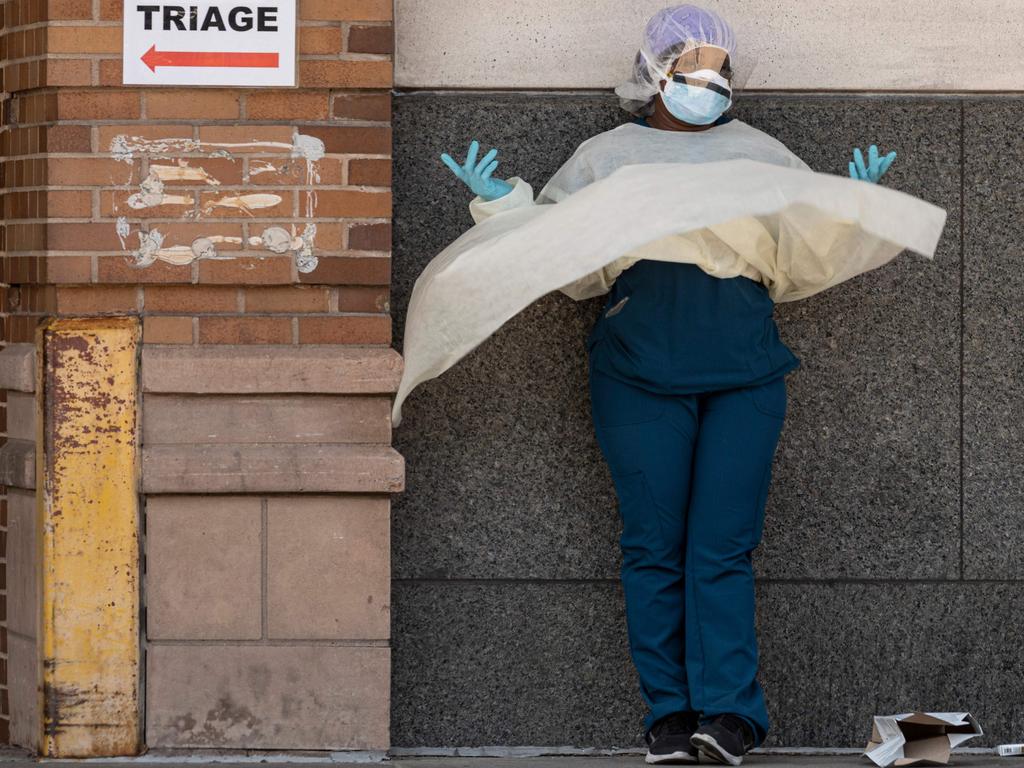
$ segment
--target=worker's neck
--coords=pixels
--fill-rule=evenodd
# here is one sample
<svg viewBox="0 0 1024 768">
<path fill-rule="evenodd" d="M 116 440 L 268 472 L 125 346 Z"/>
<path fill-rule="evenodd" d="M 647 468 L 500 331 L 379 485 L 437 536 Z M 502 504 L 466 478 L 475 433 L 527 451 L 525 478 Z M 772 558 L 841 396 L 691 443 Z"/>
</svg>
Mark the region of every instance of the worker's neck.
<svg viewBox="0 0 1024 768">
<path fill-rule="evenodd" d="M 694 132 L 707 130 L 713 125 L 693 125 L 680 120 L 671 114 L 665 106 L 662 98 L 658 97 L 654 101 L 654 113 L 646 119 L 651 127 L 662 130 Z"/>
</svg>

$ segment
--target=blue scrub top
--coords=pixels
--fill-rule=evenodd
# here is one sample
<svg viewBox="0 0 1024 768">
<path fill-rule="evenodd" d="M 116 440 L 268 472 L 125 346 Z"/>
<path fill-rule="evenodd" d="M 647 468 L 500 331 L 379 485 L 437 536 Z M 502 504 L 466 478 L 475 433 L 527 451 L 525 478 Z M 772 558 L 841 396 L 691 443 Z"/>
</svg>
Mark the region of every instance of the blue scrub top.
<svg viewBox="0 0 1024 768">
<path fill-rule="evenodd" d="M 800 361 L 781 340 L 773 316 L 774 304 L 764 284 L 745 277 L 715 278 L 692 264 L 642 260 L 623 272 L 613 285 L 601 314 L 587 338 L 591 365 L 603 373 L 650 390 L 670 394 L 687 394 L 756 385 L 775 379 L 800 366 Z M 723 117 L 715 125 L 729 121 Z"/>
</svg>

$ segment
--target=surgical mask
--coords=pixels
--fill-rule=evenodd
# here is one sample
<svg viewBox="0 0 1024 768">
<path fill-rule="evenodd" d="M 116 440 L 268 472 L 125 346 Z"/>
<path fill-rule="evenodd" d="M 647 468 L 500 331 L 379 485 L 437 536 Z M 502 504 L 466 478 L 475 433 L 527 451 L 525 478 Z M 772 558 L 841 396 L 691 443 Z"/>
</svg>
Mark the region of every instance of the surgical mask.
<svg viewBox="0 0 1024 768">
<path fill-rule="evenodd" d="M 661 96 L 666 107 L 673 116 L 686 123 L 697 125 L 708 125 L 716 121 L 732 104 L 730 83 L 719 74 L 707 69 L 691 73 L 674 73 L 665 86 Z M 700 82 L 694 85 L 691 81 Z"/>
</svg>

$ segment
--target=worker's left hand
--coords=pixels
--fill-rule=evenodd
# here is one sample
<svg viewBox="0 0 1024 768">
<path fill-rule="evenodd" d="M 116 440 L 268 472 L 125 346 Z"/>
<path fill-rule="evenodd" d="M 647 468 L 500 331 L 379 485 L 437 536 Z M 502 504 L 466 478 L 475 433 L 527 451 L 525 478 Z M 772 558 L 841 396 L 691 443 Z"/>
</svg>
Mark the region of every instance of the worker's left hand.
<svg viewBox="0 0 1024 768">
<path fill-rule="evenodd" d="M 859 147 L 853 150 L 854 160 L 849 163 L 849 174 L 852 179 L 865 181 L 876 184 L 888 170 L 897 157 L 897 153 L 893 151 L 888 153 L 885 157 L 881 157 L 877 145 L 870 145 L 868 153 L 868 161 L 866 165 L 864 157 Z"/>
</svg>

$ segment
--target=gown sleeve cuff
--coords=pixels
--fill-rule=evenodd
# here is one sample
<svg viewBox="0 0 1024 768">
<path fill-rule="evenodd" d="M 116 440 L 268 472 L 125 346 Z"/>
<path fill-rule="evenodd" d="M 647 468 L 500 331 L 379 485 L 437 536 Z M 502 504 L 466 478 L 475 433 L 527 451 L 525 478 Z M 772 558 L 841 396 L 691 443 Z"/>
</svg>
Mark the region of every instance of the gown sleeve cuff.
<svg viewBox="0 0 1024 768">
<path fill-rule="evenodd" d="M 534 197 L 531 185 L 517 176 L 507 180 L 514 187 L 507 195 L 492 201 L 486 201 L 481 197 L 477 196 L 470 204 L 470 212 L 475 222 L 479 223 L 499 213 L 516 208 L 534 205 Z"/>
</svg>

